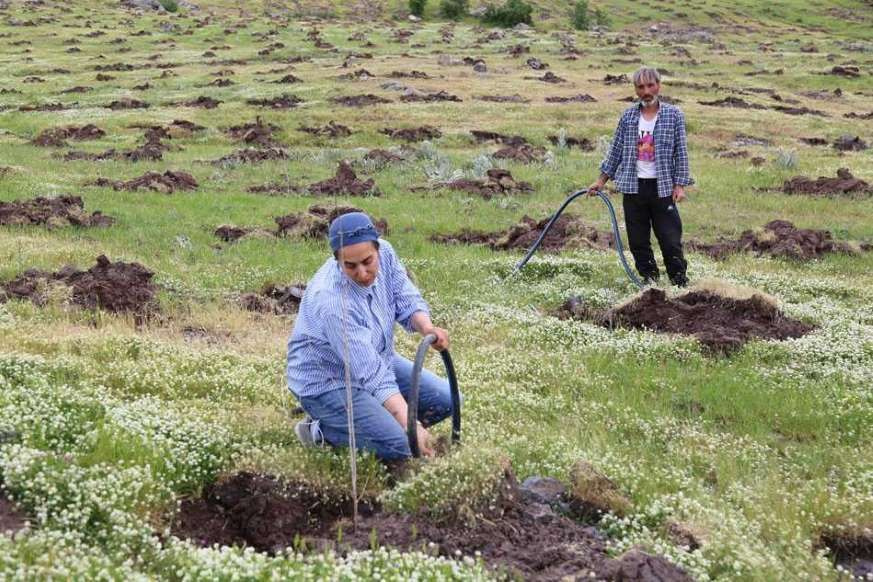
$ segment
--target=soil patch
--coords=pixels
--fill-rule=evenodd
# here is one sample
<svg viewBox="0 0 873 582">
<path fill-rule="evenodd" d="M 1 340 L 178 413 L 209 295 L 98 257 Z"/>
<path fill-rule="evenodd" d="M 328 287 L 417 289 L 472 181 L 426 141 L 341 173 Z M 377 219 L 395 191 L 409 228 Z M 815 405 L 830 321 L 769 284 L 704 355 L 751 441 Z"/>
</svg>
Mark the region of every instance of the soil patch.
<svg viewBox="0 0 873 582">
<path fill-rule="evenodd" d="M 573 96 L 550 96 L 545 98 L 546 103 L 583 103 L 596 102 L 597 100 L 593 97 L 587 94 L 578 94 Z"/>
<path fill-rule="evenodd" d="M 402 78 L 423 79 L 427 79 L 432 78 L 426 73 L 421 71 L 413 70 L 408 72 L 402 71 L 393 71 L 389 73 L 388 78 Z"/>
<path fill-rule="evenodd" d="M 289 159 L 286 151 L 279 147 L 274 147 L 258 148 L 250 147 L 244 149 L 238 150 L 210 163 L 217 166 L 241 164 L 245 163 L 256 164 L 266 161 L 281 160 Z"/>
<path fill-rule="evenodd" d="M 522 163 L 543 162 L 546 156 L 546 152 L 545 148 L 528 144 L 524 144 L 519 146 L 510 146 L 499 150 L 492 155 L 496 159 L 505 159 Z"/>
<path fill-rule="evenodd" d="M 0 225 L 45 225 L 49 227 L 57 227 L 71 225 L 86 227 L 101 227 L 113 224 L 114 219 L 98 211 L 91 214 L 85 213 L 82 199 L 77 196 L 63 196 L 54 198 L 38 197 L 30 200 L 6 202 L 0 202 Z"/>
<path fill-rule="evenodd" d="M 304 212 L 288 214 L 274 219 L 278 227 L 276 232 L 277 236 L 296 238 L 311 238 L 320 239 L 326 237 L 330 223 L 339 216 L 352 212 L 363 212 L 362 209 L 351 206 L 338 205 L 334 206 L 324 205 L 312 205 Z M 374 225 L 382 236 L 389 235 L 389 226 L 387 221 L 383 219 L 374 219 Z"/>
<path fill-rule="evenodd" d="M 865 579 L 873 574 L 873 534 L 868 529 L 866 533 L 860 531 L 854 532 L 826 532 L 821 535 L 817 545 L 827 547 L 835 565 L 841 566 L 856 579 Z"/>
<path fill-rule="evenodd" d="M 443 90 L 433 93 L 426 93 L 412 92 L 401 96 L 400 100 L 407 103 L 422 102 L 426 103 L 437 102 L 462 102 L 462 99 Z"/>
<path fill-rule="evenodd" d="M 318 127 L 299 126 L 299 130 L 316 136 L 334 138 L 342 138 L 350 136 L 352 134 L 352 130 L 348 127 L 331 120 L 326 125 Z"/>
<path fill-rule="evenodd" d="M 56 103 L 49 103 L 34 105 L 23 105 L 18 108 L 19 111 L 24 112 L 38 112 L 57 111 L 61 111 L 69 109 L 78 103 L 67 105 L 55 102 Z"/>
<path fill-rule="evenodd" d="M 70 126 L 46 129 L 34 138 L 31 143 L 34 145 L 45 147 L 62 147 L 67 145 L 65 139 L 72 139 L 78 141 L 83 141 L 97 139 L 105 136 L 105 131 L 92 124 L 82 126 Z"/>
<path fill-rule="evenodd" d="M 241 227 L 227 224 L 217 227 L 213 234 L 224 242 L 235 242 L 244 237 L 253 236 L 274 237 L 275 233 L 261 228 L 251 227 Z"/>
<path fill-rule="evenodd" d="M 272 83 L 277 84 L 292 84 L 302 82 L 302 79 L 299 78 L 292 74 L 288 74 L 272 82 Z"/>
<path fill-rule="evenodd" d="M 730 96 L 722 99 L 710 101 L 700 101 L 699 103 L 703 105 L 733 108 L 752 109 L 766 109 L 764 105 L 755 104 L 747 102 L 741 98 Z"/>
<path fill-rule="evenodd" d="M 199 185 L 192 175 L 185 172 L 168 170 L 162 173 L 151 171 L 129 181 L 117 181 L 99 177 L 92 185 L 104 187 L 110 187 L 117 191 L 134 191 L 142 189 L 152 190 L 169 194 L 179 190 L 195 190 Z"/>
<path fill-rule="evenodd" d="M 504 231 L 486 232 L 465 229 L 457 234 L 436 234 L 430 240 L 441 243 L 483 244 L 495 250 L 509 250 L 513 249 L 526 250 L 537 240 L 551 217 L 538 221 L 525 215 L 519 223 Z M 614 238 L 612 232 L 602 232 L 584 222 L 579 216 L 571 214 L 562 214 L 555 223 L 542 243 L 540 249 L 546 251 L 556 251 L 582 248 L 605 249 L 614 248 Z"/>
<path fill-rule="evenodd" d="M 303 100 L 293 95 L 287 94 L 274 98 L 250 99 L 246 101 L 246 104 L 263 107 L 268 107 L 274 109 L 286 109 L 296 107 L 298 104 L 303 102 Z"/>
<path fill-rule="evenodd" d="M 577 148 L 583 151 L 592 151 L 595 149 L 595 145 L 587 138 L 582 138 L 570 136 L 564 136 L 563 140 L 564 146 L 568 148 Z M 547 138 L 553 145 L 558 146 L 561 142 L 560 136 L 555 135 L 551 135 Z"/>
<path fill-rule="evenodd" d="M 113 101 L 105 106 L 108 108 L 114 110 L 137 109 L 142 109 L 149 108 L 150 104 L 140 100 L 125 98 Z"/>
<path fill-rule="evenodd" d="M 787 194 L 804 194 L 818 196 L 831 196 L 841 194 L 868 194 L 873 193 L 873 188 L 865 181 L 855 178 L 847 168 L 839 168 L 837 172 L 837 178 L 819 177 L 814 180 L 804 176 L 796 176 L 784 182 L 782 191 Z"/>
<path fill-rule="evenodd" d="M 843 135 L 838 138 L 833 144 L 834 148 L 840 151 L 862 151 L 868 149 L 868 145 L 859 136 Z"/>
<path fill-rule="evenodd" d="M 493 142 L 515 147 L 519 147 L 525 145 L 529 145 L 526 139 L 519 135 L 510 136 L 491 131 L 483 130 L 471 130 L 470 132 L 478 144 L 479 143 Z"/>
<path fill-rule="evenodd" d="M 487 95 L 477 96 L 476 99 L 487 102 L 504 103 L 519 103 L 523 104 L 530 103 L 530 99 L 524 97 L 518 94 L 511 95 Z"/>
<path fill-rule="evenodd" d="M 723 240 L 710 244 L 689 241 L 688 245 L 690 249 L 706 254 L 715 259 L 723 259 L 734 253 L 744 252 L 777 257 L 786 257 L 797 260 L 811 260 L 830 253 L 854 253 L 853 248 L 847 243 L 834 241 L 829 230 L 797 229 L 791 221 L 775 220 L 766 224 L 762 231 L 745 230 L 737 240 Z"/>
<path fill-rule="evenodd" d="M 380 132 L 394 139 L 398 139 L 410 142 L 416 142 L 435 139 L 442 137 L 442 132 L 437 128 L 426 125 L 421 127 L 411 128 L 383 128 Z"/>
<path fill-rule="evenodd" d="M 331 98 L 331 101 L 336 104 L 348 107 L 360 107 L 391 103 L 392 101 L 376 95 L 370 94 L 363 94 L 365 95 L 345 96 Z"/>
<path fill-rule="evenodd" d="M 599 324 L 609 328 L 621 327 L 693 336 L 708 350 L 718 353 L 731 353 L 752 339 L 782 340 L 800 337 L 812 331 L 815 327 L 784 315 L 774 304 L 758 294 L 746 299 L 733 299 L 707 291 L 690 291 L 675 298 L 668 298 L 664 290 L 650 287 L 630 302 L 597 315 L 593 319 Z M 580 308 L 583 304 L 577 298 L 575 306 L 570 299 L 558 312 L 558 317 L 592 319 L 590 311 Z"/>
<path fill-rule="evenodd" d="M 376 196 L 381 195 L 372 178 L 362 181 L 358 179 L 356 174 L 348 162 L 342 160 L 338 166 L 336 175 L 332 178 L 318 182 L 309 185 L 308 189 L 311 194 L 316 195 L 328 196 L 332 195 L 353 196 Z"/>
<path fill-rule="evenodd" d="M 272 196 L 279 196 L 298 195 L 306 193 L 306 188 L 287 181 L 285 182 L 274 182 L 251 186 L 246 191 L 257 194 L 264 194 Z"/>
<path fill-rule="evenodd" d="M 69 265 L 54 273 L 31 268 L 17 278 L 2 285 L 6 298 L 28 299 L 37 305 L 44 305 L 48 299 L 48 288 L 53 284 L 62 284 L 71 288 L 70 302 L 88 309 L 101 309 L 113 312 L 130 312 L 142 317 L 157 310 L 156 294 L 157 288 L 152 281 L 153 273 L 138 263 L 111 262 L 104 254 L 96 259 L 96 265 L 84 272 Z"/>
<path fill-rule="evenodd" d="M 264 286 L 260 293 L 246 293 L 240 296 L 239 300 L 240 304 L 245 310 L 262 313 L 270 313 L 278 315 L 284 315 L 296 313 L 299 309 L 306 287 L 305 283 L 285 286 L 279 286 L 271 283 Z"/>
<path fill-rule="evenodd" d="M 223 102 L 207 96 L 200 96 L 193 100 L 178 103 L 177 105 L 182 106 L 199 108 L 212 109 L 216 108 Z"/>
<path fill-rule="evenodd" d="M 406 158 L 401 155 L 399 155 L 387 150 L 377 148 L 369 151 L 363 156 L 363 160 L 364 160 L 373 164 L 377 167 L 383 167 L 393 163 L 405 161 Z"/>
<path fill-rule="evenodd" d="M 565 83 L 567 80 L 556 75 L 551 71 L 547 71 L 542 77 L 537 77 L 527 76 L 523 78 L 530 80 L 536 80 L 548 83 L 555 84 Z"/>
<path fill-rule="evenodd" d="M 487 170 L 485 179 L 461 179 L 440 184 L 440 187 L 463 191 L 473 195 L 479 196 L 487 200 L 497 196 L 504 196 L 532 192 L 533 188 L 530 183 L 523 181 L 516 181 L 509 171 L 497 168 Z"/>
<path fill-rule="evenodd" d="M 5 533 L 10 534 L 21 530 L 25 527 L 27 522 L 23 514 L 18 510 L 13 502 L 6 497 L 5 493 L 0 490 L 0 535 Z"/>
<path fill-rule="evenodd" d="M 254 123 L 248 123 L 231 127 L 226 130 L 227 135 L 232 138 L 252 146 L 269 148 L 281 145 L 273 138 L 273 132 L 281 129 L 276 125 L 262 122 L 259 115 Z"/>
<path fill-rule="evenodd" d="M 327 495 L 299 482 L 284 483 L 269 475 L 239 473 L 206 489 L 200 498 L 183 500 L 171 528 L 173 534 L 201 545 L 248 545 L 261 552 L 276 553 L 304 538 L 310 548 L 334 550 L 340 552 L 371 549 L 373 542 L 405 551 L 419 550 L 455 559 L 462 555 L 479 554 L 494 570 L 520 578 L 533 580 L 588 579 L 633 581 L 690 582 L 692 578 L 680 568 L 661 558 L 633 550 L 616 560 L 607 555 L 605 539 L 592 527 L 581 524 L 559 514 L 547 504 L 531 500 L 522 495 L 510 469 L 497 501 L 480 519 L 467 523 L 456 520 L 436 520 L 426 515 L 392 514 L 383 512 L 367 499 L 360 506 L 360 521 L 357 530 L 350 524 L 351 505 L 345 496 Z"/>
</svg>

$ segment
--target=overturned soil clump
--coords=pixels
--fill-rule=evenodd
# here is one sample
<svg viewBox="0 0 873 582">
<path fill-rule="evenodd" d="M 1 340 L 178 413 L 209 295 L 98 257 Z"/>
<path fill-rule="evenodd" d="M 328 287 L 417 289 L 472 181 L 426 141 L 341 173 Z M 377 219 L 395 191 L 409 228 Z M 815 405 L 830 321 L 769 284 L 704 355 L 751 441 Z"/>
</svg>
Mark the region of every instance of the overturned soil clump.
<svg viewBox="0 0 873 582">
<path fill-rule="evenodd" d="M 311 184 L 308 189 L 311 194 L 326 196 L 334 195 L 357 196 L 376 196 L 381 195 L 372 178 L 362 181 L 358 179 L 356 174 L 347 161 L 341 161 L 338 166 L 337 172 L 335 176 L 329 179 Z"/>
<path fill-rule="evenodd" d="M 775 220 L 766 224 L 762 231 L 745 230 L 737 240 L 724 240 L 710 244 L 689 241 L 688 245 L 690 249 L 706 254 L 715 259 L 723 259 L 733 253 L 746 252 L 778 257 L 786 257 L 797 260 L 811 260 L 830 253 L 846 253 L 851 254 L 857 252 L 847 243 L 834 241 L 829 230 L 797 229 L 791 221 Z"/>
<path fill-rule="evenodd" d="M 67 145 L 65 140 L 70 139 L 78 141 L 82 141 L 98 139 L 105 136 L 105 131 L 93 124 L 89 124 L 84 126 L 72 126 L 52 128 L 43 131 L 32 140 L 33 145 L 44 147 L 62 147 Z"/>
<path fill-rule="evenodd" d="M 443 243 L 482 244 L 496 250 L 527 249 L 538 239 L 551 217 L 538 221 L 525 215 L 519 223 L 505 231 L 485 232 L 465 229 L 456 234 L 439 234 L 432 237 L 433 241 Z M 614 247 L 614 235 L 610 232 L 602 232 L 587 224 L 577 215 L 563 213 L 554 224 L 540 246 L 540 250 L 551 251 L 585 248 L 606 249 Z"/>
<path fill-rule="evenodd" d="M 80 196 L 62 196 L 54 198 L 39 197 L 29 200 L 6 202 L 0 202 L 0 225 L 45 225 L 49 227 L 57 227 L 70 225 L 86 227 L 103 227 L 113 225 L 114 219 L 97 211 L 89 215 L 84 210 L 84 205 Z"/>
<path fill-rule="evenodd" d="M 365 95 L 345 96 L 331 98 L 331 101 L 339 105 L 350 107 L 360 107 L 391 103 L 393 101 L 371 94 L 363 94 Z"/>
<path fill-rule="evenodd" d="M 352 134 L 352 130 L 348 127 L 331 120 L 326 125 L 318 127 L 299 126 L 299 130 L 314 136 L 334 138 L 342 138 L 350 136 Z"/>
<path fill-rule="evenodd" d="M 479 554 L 490 567 L 521 578 L 533 580 L 587 579 L 632 581 L 689 582 L 693 579 L 683 570 L 662 558 L 633 550 L 616 560 L 608 557 L 605 539 L 592 527 L 581 524 L 559 514 L 549 505 L 523 498 L 513 474 L 508 470 L 498 500 L 482 519 L 467 524 L 457 520 L 437 520 L 425 515 L 383 513 L 374 504 L 365 500 L 361 503 L 359 527 L 355 530 L 350 522 L 351 506 L 344 496 L 327 495 L 298 482 L 284 483 L 269 475 L 240 473 L 206 489 L 200 498 L 183 500 L 171 529 L 174 535 L 191 540 L 200 545 L 246 545 L 263 552 L 276 553 L 303 539 L 310 548 L 335 550 L 341 552 L 370 549 L 373 543 L 406 551 L 425 551 L 449 558 Z"/>
<path fill-rule="evenodd" d="M 158 172 L 147 172 L 141 176 L 128 181 L 117 181 L 99 177 L 92 185 L 112 188 L 117 191 L 134 191 L 142 189 L 146 189 L 166 193 L 172 193 L 178 190 L 195 190 L 199 185 L 192 175 L 185 172 L 168 170 L 162 174 Z"/>
<path fill-rule="evenodd" d="M 250 99 L 245 102 L 250 105 L 251 105 L 276 109 L 287 109 L 296 107 L 299 104 L 303 102 L 303 100 L 293 95 L 284 95 L 274 98 Z"/>
<path fill-rule="evenodd" d="M 499 150 L 492 155 L 496 159 L 504 159 L 527 164 L 534 162 L 543 162 L 546 157 L 546 151 L 544 147 L 534 146 L 527 144 L 523 144 L 518 146 L 510 146 Z"/>
<path fill-rule="evenodd" d="M 302 300 L 307 285 L 301 284 L 296 284 L 285 286 L 278 286 L 272 283 L 267 285 L 258 293 L 245 293 L 239 299 L 240 305 L 247 311 L 280 315 L 296 313 Z"/>
<path fill-rule="evenodd" d="M 238 150 L 211 162 L 214 166 L 220 166 L 242 164 L 258 164 L 267 161 L 285 160 L 288 159 L 288 154 L 283 148 L 277 147 L 249 147 L 247 148 Z"/>
<path fill-rule="evenodd" d="M 88 309 L 101 309 L 112 312 L 129 312 L 141 316 L 147 315 L 157 310 L 156 292 L 157 288 L 152 281 L 154 273 L 137 263 L 111 262 L 104 254 L 96 259 L 96 265 L 84 272 L 69 265 L 54 273 L 31 268 L 17 278 L 2 285 L 1 299 L 28 299 L 37 305 L 45 305 L 50 295 L 50 287 L 54 285 L 64 285 L 70 288 L 70 302 Z"/>
<path fill-rule="evenodd" d="M 228 136 L 251 146 L 269 148 L 281 145 L 274 138 L 273 133 L 280 130 L 280 127 L 276 125 L 262 122 L 261 117 L 256 117 L 255 123 L 249 123 L 233 126 L 225 130 Z"/>
<path fill-rule="evenodd" d="M 440 138 L 443 134 L 439 129 L 431 126 L 426 125 L 421 127 L 411 128 L 384 128 L 379 132 L 395 139 L 403 140 L 409 142 L 415 142 Z"/>
<path fill-rule="evenodd" d="M 18 510 L 13 502 L 7 498 L 5 494 L 0 489 L 0 535 L 7 533 L 14 533 L 25 528 L 27 522 L 23 514 Z"/>
<path fill-rule="evenodd" d="M 731 353 L 752 339 L 781 340 L 800 337 L 812 331 L 815 327 L 784 315 L 776 306 L 761 295 L 753 295 L 747 299 L 738 299 L 727 297 L 705 290 L 693 290 L 671 299 L 662 289 L 649 288 L 628 303 L 599 314 L 585 309 L 584 304 L 577 299 L 570 298 L 555 315 L 559 317 L 592 320 L 608 328 L 619 327 L 693 336 L 708 350 L 718 353 Z"/>
<path fill-rule="evenodd" d="M 839 194 L 873 194 L 873 188 L 865 181 L 855 178 L 847 168 L 839 168 L 837 172 L 837 178 L 819 177 L 814 180 L 804 176 L 796 176 L 784 182 L 782 191 L 787 194 L 804 194 L 818 196 L 831 196 Z"/>
<path fill-rule="evenodd" d="M 360 208 L 345 206 L 312 205 L 304 212 L 288 214 L 274 219 L 277 225 L 277 236 L 297 238 L 322 238 L 326 237 L 330 223 L 339 216 L 352 212 L 364 212 Z M 389 226 L 387 221 L 383 219 L 373 219 L 375 226 L 382 236 L 389 235 Z"/>
<path fill-rule="evenodd" d="M 515 180 L 509 171 L 496 168 L 487 170 L 485 179 L 461 179 L 441 184 L 440 186 L 448 189 L 464 191 L 470 194 L 482 197 L 487 200 L 497 196 L 504 196 L 532 192 L 534 187 L 528 182 Z"/>
<path fill-rule="evenodd" d="M 873 575 L 873 533 L 869 529 L 865 531 L 854 531 L 840 532 L 834 531 L 822 533 L 817 545 L 821 547 L 826 547 L 836 566 L 840 566 L 856 579 L 862 580 Z"/>
</svg>

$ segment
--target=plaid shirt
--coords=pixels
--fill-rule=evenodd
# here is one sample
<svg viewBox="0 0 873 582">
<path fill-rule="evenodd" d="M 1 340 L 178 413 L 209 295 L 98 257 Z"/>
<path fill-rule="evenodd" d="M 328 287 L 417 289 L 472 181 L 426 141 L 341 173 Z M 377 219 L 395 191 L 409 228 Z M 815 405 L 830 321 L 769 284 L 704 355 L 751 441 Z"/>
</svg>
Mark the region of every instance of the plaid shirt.
<svg viewBox="0 0 873 582">
<path fill-rule="evenodd" d="M 684 115 L 679 108 L 661 101 L 654 131 L 656 172 L 659 198 L 671 196 L 673 185 L 687 186 L 695 183 L 690 175 Z M 638 194 L 637 157 L 638 127 L 640 116 L 641 104 L 636 104 L 625 111 L 620 119 L 607 156 L 601 164 L 600 171 L 611 178 L 620 192 L 628 194 Z"/>
<path fill-rule="evenodd" d="M 340 264 L 332 257 L 325 262 L 307 285 L 293 330 L 288 342 L 286 375 L 289 389 L 298 397 L 317 396 L 331 390 L 344 389 L 344 349 L 343 326 L 346 326 L 351 386 L 370 392 L 380 403 L 399 391 L 392 365 L 394 354 L 394 326 L 397 321 L 408 331 L 412 331 L 411 318 L 418 311 L 429 313 L 428 305 L 410 279 L 391 245 L 385 239 L 379 239 L 379 269 L 375 282 L 369 287 L 361 287 L 342 272 Z M 345 290 L 347 312 L 343 318 L 342 295 Z"/>
</svg>

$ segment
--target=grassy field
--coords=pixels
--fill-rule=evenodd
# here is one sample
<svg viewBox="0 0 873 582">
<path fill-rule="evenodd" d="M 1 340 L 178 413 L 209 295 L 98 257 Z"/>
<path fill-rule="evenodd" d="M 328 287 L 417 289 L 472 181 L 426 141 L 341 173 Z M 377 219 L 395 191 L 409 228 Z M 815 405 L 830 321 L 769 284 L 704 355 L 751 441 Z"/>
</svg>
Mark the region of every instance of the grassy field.
<svg viewBox="0 0 873 582">
<path fill-rule="evenodd" d="M 533 30 L 480 30 L 472 18 L 456 25 L 437 20 L 433 1 L 422 23 L 408 23 L 401 2 L 216 3 L 198 10 L 139 13 L 96 2 L 9 3 L 0 16 L 0 201 L 73 194 L 117 221 L 108 228 L 0 226 L 0 282 L 31 268 L 90 267 L 98 255 L 140 263 L 155 273 L 161 312 L 143 325 L 128 316 L 79 309 L 57 295 L 41 306 L 18 300 L 0 304 L 0 485 L 30 521 L 30 528 L 0 538 L 0 574 L 5 579 L 232 579 L 307 578 L 466 579 L 492 576 L 482 563 L 380 549 L 343 556 L 291 551 L 272 556 L 235 548 L 200 548 L 166 534 L 179 496 L 193 495 L 220 476 L 252 468 L 334 491 L 348 490 L 348 459 L 331 451 L 302 449 L 293 435 L 294 403 L 283 382 L 285 343 L 295 317 L 247 312 L 238 305 L 240 294 L 307 280 L 328 255 L 325 241 L 252 236 L 227 244 L 212 235 L 218 225 L 274 228 L 274 218 L 320 203 L 352 204 L 390 222 L 390 239 L 430 302 L 436 323 L 448 329 L 465 403 L 463 445 L 413 471 L 396 486 L 376 460 L 363 456 L 359 470 L 366 494 L 402 511 L 455 512 L 487 505 L 508 459 L 517 477 L 550 476 L 568 482 L 573 464 L 584 459 L 615 482 L 633 503 L 625 516 L 607 514 L 598 525 L 615 556 L 636 544 L 681 565 L 698 580 L 844 580 L 821 537 L 873 538 L 873 253 L 835 254 L 807 262 L 740 254 L 721 261 L 689 253 L 691 280 L 716 278 L 771 294 L 784 312 L 818 327 L 811 335 L 782 342 L 752 342 L 730 356 L 712 356 L 692 339 L 560 320 L 546 313 L 574 294 L 603 309 L 635 294 L 612 251 L 578 250 L 536 257 L 522 277 L 505 277 L 518 254 L 430 242 L 437 233 L 507 229 L 524 215 L 545 219 L 571 190 L 591 184 L 632 85 L 603 83 L 606 74 L 631 74 L 642 62 L 664 70 L 662 93 L 677 101 L 687 118 L 694 187 L 682 209 L 686 239 L 713 241 L 784 218 L 803 228 L 828 229 L 838 241 L 873 242 L 873 196 L 790 196 L 779 191 L 791 176 L 834 176 L 839 167 L 873 183 L 871 151 L 841 152 L 828 145 L 845 134 L 873 142 L 873 120 L 845 117 L 873 113 L 873 7 L 847 0 L 817 8 L 801 2 L 678 2 L 666 12 L 652 2 L 598 2 L 612 20 L 604 32 L 572 32 L 565 3 L 538 1 Z M 363 198 L 248 193 L 250 186 L 278 181 L 301 187 L 334 175 L 338 161 L 402 145 L 379 130 L 425 125 L 440 128 L 442 138 L 410 145 L 406 161 L 382 167 L 356 163 L 358 177 L 373 178 L 382 195 Z M 172 136 L 160 161 L 62 161 L 67 150 L 129 150 L 143 143 L 141 124 L 166 125 L 181 118 L 206 129 Z M 274 125 L 288 159 L 259 163 L 210 163 L 243 147 L 224 130 L 257 118 Z M 433 186 L 453 176 L 475 177 L 492 165 L 532 184 L 533 192 L 488 200 Z M 149 171 L 190 171 L 200 186 L 191 192 L 118 191 L 88 184 L 99 177 L 125 181 Z M 492 159 L 495 144 L 477 144 L 469 132 L 478 129 L 520 136 L 548 150 L 544 161 L 527 164 Z M 91 123 L 105 130 L 104 138 L 39 148 L 29 142 L 44 129 Z M 398 87 L 456 95 L 462 102 L 404 103 Z M 572 209 L 603 231 L 609 223 L 600 201 L 585 199 Z M 343 138 L 315 137 L 298 129 L 331 121 L 346 125 L 354 132 Z M 360 108 L 338 106 L 330 98 L 373 93 L 392 102 Z M 276 110 L 245 103 L 288 94 L 303 100 L 295 108 Z M 566 149 L 547 140 L 560 133 L 592 141 L 594 150 Z M 566 82 L 549 85 L 524 62 L 535 56 Z M 678 522 L 701 546 L 693 552 L 676 544 L 669 531 Z M 731 95 L 763 109 L 722 108 L 699 104 Z M 123 97 L 146 101 L 147 109 L 113 110 L 105 106 Z M 201 95 L 222 101 L 214 110 L 177 105 Z M 772 105 L 807 107 L 825 115 L 787 115 Z M 588 103 L 548 103 L 546 96 L 594 96 Z M 68 106 L 60 111 L 22 112 L 19 107 L 53 103 Z M 494 103 L 478 97 L 517 94 L 528 103 Z M 854 79 L 826 74 L 837 65 L 860 68 Z M 418 338 L 401 335 L 397 349 L 411 356 Z M 485 59 L 485 73 L 457 61 L 465 57 Z M 390 78 L 392 71 L 427 73 L 428 79 Z M 335 49 L 316 47 L 309 33 L 314 30 Z M 339 78 L 362 68 L 369 74 L 359 81 Z M 531 51 L 514 58 L 507 49 L 520 43 Z M 272 83 L 289 73 L 301 80 L 289 85 Z M 824 147 L 802 143 L 808 137 L 824 138 Z M 397 29 L 414 33 L 399 43 Z"/>
</svg>

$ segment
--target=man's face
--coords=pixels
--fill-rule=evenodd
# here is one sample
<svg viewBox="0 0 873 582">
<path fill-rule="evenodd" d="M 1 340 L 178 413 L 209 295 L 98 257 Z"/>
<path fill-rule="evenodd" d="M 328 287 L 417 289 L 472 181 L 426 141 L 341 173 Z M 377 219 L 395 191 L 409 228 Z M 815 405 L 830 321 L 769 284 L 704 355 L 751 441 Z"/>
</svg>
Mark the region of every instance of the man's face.
<svg viewBox="0 0 873 582">
<path fill-rule="evenodd" d="M 337 259 L 346 275 L 358 284 L 365 287 L 372 285 L 376 278 L 379 268 L 379 251 L 371 240 L 342 247 L 339 251 Z"/>
<path fill-rule="evenodd" d="M 636 94 L 643 104 L 645 106 L 653 105 L 657 100 L 660 89 L 660 85 L 657 81 L 651 80 L 641 80 L 640 83 L 635 86 Z"/>
</svg>

